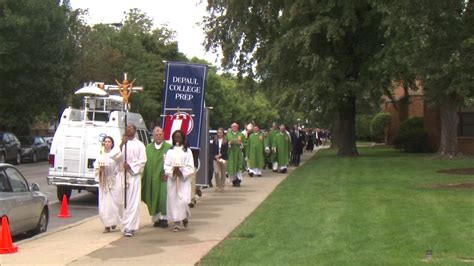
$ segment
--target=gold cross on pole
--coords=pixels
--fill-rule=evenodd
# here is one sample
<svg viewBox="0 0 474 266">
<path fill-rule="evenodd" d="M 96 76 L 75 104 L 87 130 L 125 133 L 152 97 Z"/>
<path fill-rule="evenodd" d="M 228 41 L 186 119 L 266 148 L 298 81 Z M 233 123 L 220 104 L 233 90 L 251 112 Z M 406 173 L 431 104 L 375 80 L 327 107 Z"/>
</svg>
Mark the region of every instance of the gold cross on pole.
<svg viewBox="0 0 474 266">
<path fill-rule="evenodd" d="M 124 79 L 122 83 L 118 82 L 120 81 L 115 80 L 117 85 L 118 85 L 120 94 L 122 96 L 124 103 L 124 104 L 126 107 L 128 106 L 129 98 L 131 95 L 133 84 L 135 81 L 135 79 L 131 82 L 128 81 L 127 77 L 127 73 L 124 73 Z"/>
</svg>

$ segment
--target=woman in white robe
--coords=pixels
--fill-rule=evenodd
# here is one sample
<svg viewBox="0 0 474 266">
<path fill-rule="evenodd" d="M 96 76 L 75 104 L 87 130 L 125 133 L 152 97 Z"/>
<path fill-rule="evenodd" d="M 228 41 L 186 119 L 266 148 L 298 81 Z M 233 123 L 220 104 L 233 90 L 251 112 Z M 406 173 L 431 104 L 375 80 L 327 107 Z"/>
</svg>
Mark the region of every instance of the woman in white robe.
<svg viewBox="0 0 474 266">
<path fill-rule="evenodd" d="M 99 215 L 105 228 L 104 233 L 107 233 L 116 228 L 117 225 L 120 224 L 120 211 L 123 200 L 122 191 L 122 187 L 121 168 L 122 156 L 119 149 L 114 149 L 114 141 L 112 137 L 108 136 L 104 138 L 104 139 L 100 154 L 94 164 L 96 179 L 99 184 Z"/>
<path fill-rule="evenodd" d="M 173 147 L 166 153 L 164 165 L 164 169 L 167 179 L 167 214 L 169 222 L 174 224 L 173 227 L 173 231 L 177 232 L 187 227 L 190 214 L 189 204 L 191 201 L 191 175 L 195 172 L 193 156 L 191 150 L 185 144 L 185 134 L 180 130 L 173 132 L 172 138 L 173 142 Z"/>
</svg>

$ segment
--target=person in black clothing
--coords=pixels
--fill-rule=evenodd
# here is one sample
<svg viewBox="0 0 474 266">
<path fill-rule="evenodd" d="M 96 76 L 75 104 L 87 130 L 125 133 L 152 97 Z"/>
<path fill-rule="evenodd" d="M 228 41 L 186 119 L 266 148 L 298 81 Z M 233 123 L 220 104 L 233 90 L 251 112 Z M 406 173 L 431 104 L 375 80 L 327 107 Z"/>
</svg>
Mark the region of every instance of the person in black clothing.
<svg viewBox="0 0 474 266">
<path fill-rule="evenodd" d="M 214 156 L 212 155 L 214 146 L 214 142 L 215 136 L 210 135 L 209 137 L 209 141 L 208 146 L 209 144 L 208 151 L 209 149 L 208 158 L 208 170 L 209 168 L 208 175 L 208 185 L 211 189 L 213 186 L 212 180 L 213 178 L 214 172 L 213 168 Z"/>
<path fill-rule="evenodd" d="M 311 152 L 314 150 L 315 140 L 315 136 L 312 129 L 310 127 L 307 131 L 306 136 L 306 143 L 307 143 L 306 147 L 306 151 Z"/>
<path fill-rule="evenodd" d="M 301 154 L 303 153 L 303 149 L 305 145 L 305 136 L 304 132 L 299 129 L 298 125 L 294 125 L 293 129 L 290 133 L 292 146 L 291 159 L 291 164 L 295 166 L 299 166 Z"/>
<path fill-rule="evenodd" d="M 213 160 L 213 166 L 216 185 L 216 191 L 224 192 L 226 177 L 226 172 L 228 156 L 228 144 L 225 138 L 224 133 L 224 129 L 220 127 L 217 131 L 217 135 L 213 142 L 211 152 Z"/>
</svg>

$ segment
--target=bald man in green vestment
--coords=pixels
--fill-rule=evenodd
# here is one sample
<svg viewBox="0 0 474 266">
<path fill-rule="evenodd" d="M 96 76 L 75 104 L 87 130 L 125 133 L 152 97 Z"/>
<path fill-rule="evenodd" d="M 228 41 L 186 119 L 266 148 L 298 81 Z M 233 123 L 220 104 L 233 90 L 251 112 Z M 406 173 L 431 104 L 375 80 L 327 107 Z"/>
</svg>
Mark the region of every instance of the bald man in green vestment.
<svg viewBox="0 0 474 266">
<path fill-rule="evenodd" d="M 248 153 L 247 151 L 248 158 L 249 174 L 252 178 L 255 175 L 262 176 L 261 170 L 265 164 L 265 145 L 264 136 L 262 132 L 260 132 L 258 125 L 254 125 L 253 129 L 253 133 L 249 135 L 247 142 Z"/>
<path fill-rule="evenodd" d="M 232 181 L 234 187 L 239 187 L 242 180 L 242 172 L 244 168 L 243 148 L 245 137 L 239 130 L 239 126 L 236 122 L 231 125 L 231 129 L 226 135 L 226 140 L 229 146 L 228 153 L 228 158 L 227 169 L 229 177 Z"/>
<path fill-rule="evenodd" d="M 286 173 L 289 162 L 290 146 L 290 138 L 287 133 L 285 125 L 280 125 L 280 131 L 274 137 L 272 141 L 272 151 L 276 154 L 276 159 L 273 164 L 273 170 L 282 173 Z"/>
<path fill-rule="evenodd" d="M 167 192 L 167 182 L 164 177 L 164 157 L 166 153 L 171 147 L 172 145 L 164 141 L 164 133 L 161 127 L 154 127 L 153 134 L 154 141 L 146 146 L 147 161 L 144 169 L 142 181 L 142 201 L 146 203 L 149 213 L 152 217 L 153 226 L 156 227 L 166 228 L 168 225 L 166 214 L 167 202 L 166 204 Z"/>
</svg>

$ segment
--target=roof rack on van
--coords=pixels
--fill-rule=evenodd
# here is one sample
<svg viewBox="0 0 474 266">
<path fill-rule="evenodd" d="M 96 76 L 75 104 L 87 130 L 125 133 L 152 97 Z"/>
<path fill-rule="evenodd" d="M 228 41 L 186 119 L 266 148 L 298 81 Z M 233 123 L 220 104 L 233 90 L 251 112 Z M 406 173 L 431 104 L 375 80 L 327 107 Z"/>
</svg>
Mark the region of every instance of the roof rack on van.
<svg viewBox="0 0 474 266">
<path fill-rule="evenodd" d="M 79 94 L 95 96 L 100 96 L 115 95 L 119 96 L 119 87 L 116 85 L 108 85 L 102 82 L 91 82 L 87 83 L 84 83 L 84 86 L 75 92 L 75 94 Z M 132 92 L 141 92 L 143 91 L 143 87 L 139 87 L 135 86 L 132 88 Z"/>
<path fill-rule="evenodd" d="M 120 95 L 119 87 L 116 85 L 107 85 L 102 82 L 91 82 L 83 84 L 85 85 L 74 93 L 78 95 L 83 95 L 84 120 L 91 122 L 92 121 L 108 121 L 111 111 L 124 111 L 123 99 Z M 133 92 L 139 92 L 143 91 L 143 87 L 137 87 L 133 86 Z"/>
</svg>

